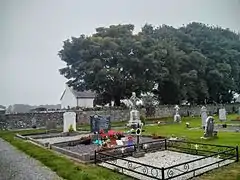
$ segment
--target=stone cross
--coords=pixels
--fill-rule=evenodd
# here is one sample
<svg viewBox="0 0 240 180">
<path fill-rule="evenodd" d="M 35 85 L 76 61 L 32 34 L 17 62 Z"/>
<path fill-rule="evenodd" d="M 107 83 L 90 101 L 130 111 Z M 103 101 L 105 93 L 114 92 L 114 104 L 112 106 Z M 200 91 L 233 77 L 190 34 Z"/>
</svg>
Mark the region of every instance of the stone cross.
<svg viewBox="0 0 240 180">
<path fill-rule="evenodd" d="M 136 110 L 137 108 L 137 101 L 141 100 L 140 99 L 136 97 L 136 93 L 134 92 L 132 92 L 132 96 L 130 97 L 131 107 L 130 105 L 131 109 Z"/>
<path fill-rule="evenodd" d="M 181 122 L 181 117 L 179 113 L 179 109 L 180 109 L 178 105 L 177 104 L 174 108 L 176 112 L 175 113 L 174 118 L 174 122 Z"/>
</svg>

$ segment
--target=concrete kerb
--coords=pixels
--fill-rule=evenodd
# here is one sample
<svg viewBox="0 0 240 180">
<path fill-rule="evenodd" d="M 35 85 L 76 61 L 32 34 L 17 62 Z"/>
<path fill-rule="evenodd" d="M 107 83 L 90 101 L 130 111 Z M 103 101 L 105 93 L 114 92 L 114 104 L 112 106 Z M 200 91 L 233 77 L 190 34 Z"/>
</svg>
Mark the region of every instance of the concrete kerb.
<svg viewBox="0 0 240 180">
<path fill-rule="evenodd" d="M 25 136 L 23 136 L 17 133 L 15 136 L 15 137 L 25 140 L 28 138 Z"/>
<path fill-rule="evenodd" d="M 51 149 L 62 154 L 66 155 L 75 159 L 77 159 L 80 161 L 78 162 L 85 163 L 90 163 L 94 162 L 94 159 L 92 159 L 90 154 L 86 153 L 84 154 L 80 154 L 64 149 L 60 147 L 58 147 L 54 145 L 50 145 L 50 149 Z"/>
</svg>

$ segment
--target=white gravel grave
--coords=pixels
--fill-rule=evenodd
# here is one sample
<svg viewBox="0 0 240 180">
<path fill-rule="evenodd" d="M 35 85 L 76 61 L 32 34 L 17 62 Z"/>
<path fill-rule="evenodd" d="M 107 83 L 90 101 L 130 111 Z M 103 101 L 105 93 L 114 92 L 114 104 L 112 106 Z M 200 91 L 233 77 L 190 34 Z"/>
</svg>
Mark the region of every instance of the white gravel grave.
<svg viewBox="0 0 240 180">
<path fill-rule="evenodd" d="M 79 140 L 81 137 L 85 137 L 91 135 L 89 134 L 81 134 L 80 135 L 72 136 L 68 136 L 58 137 L 48 138 L 38 139 L 36 140 L 43 143 L 56 144 L 54 143 L 66 142 L 75 140 Z"/>
<path fill-rule="evenodd" d="M 143 157 L 138 158 L 130 157 L 125 158 L 125 159 L 141 163 L 159 168 L 160 169 L 156 169 L 133 163 L 129 163 L 126 161 L 119 159 L 113 161 L 109 161 L 109 162 L 125 168 L 133 170 L 150 176 L 154 176 L 159 179 L 163 178 L 162 177 L 161 169 L 162 167 L 166 168 L 171 166 L 189 161 L 196 159 L 202 158 L 203 156 L 192 155 L 184 153 L 180 153 L 171 151 L 158 151 L 160 152 L 148 153 Z M 221 161 L 221 159 L 217 158 L 208 158 L 194 162 L 179 166 L 169 169 L 165 169 L 164 172 L 165 178 L 171 177 L 180 174 L 184 172 L 190 171 L 193 169 L 199 168 L 215 162 Z M 125 169 L 119 168 L 115 166 L 105 163 L 101 163 L 98 165 L 111 169 L 118 169 L 121 173 L 143 180 L 151 180 L 155 178 L 153 178 L 138 174 Z M 195 175 L 201 174 L 212 169 L 234 162 L 233 160 L 227 160 L 204 168 L 198 169 L 200 170 L 195 171 Z M 178 177 L 172 179 L 181 180 L 188 179 L 194 176 L 194 172 L 190 172 L 186 174 Z"/>
</svg>

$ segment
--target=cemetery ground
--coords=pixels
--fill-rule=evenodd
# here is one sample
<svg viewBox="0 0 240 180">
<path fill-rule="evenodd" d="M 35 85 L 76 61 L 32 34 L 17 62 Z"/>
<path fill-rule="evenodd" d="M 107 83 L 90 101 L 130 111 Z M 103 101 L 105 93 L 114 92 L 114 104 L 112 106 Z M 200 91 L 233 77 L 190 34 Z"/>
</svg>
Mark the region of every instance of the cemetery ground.
<svg viewBox="0 0 240 180">
<path fill-rule="evenodd" d="M 22 134 L 36 132 L 36 131 L 41 132 L 44 130 L 29 130 L 25 131 L 21 131 L 17 132 L 9 131 L 0 131 L 0 137 L 7 141 L 18 149 L 22 151 L 32 157 L 38 160 L 44 165 L 48 167 L 54 171 L 60 176 L 68 180 L 85 179 L 83 180 L 92 179 L 97 179 L 101 180 L 108 179 L 132 179 L 122 175 L 114 172 L 104 168 L 93 165 L 88 165 L 79 163 L 70 159 L 63 155 L 58 154 L 54 151 L 40 147 L 31 143 L 15 138 L 15 134 L 18 133 Z M 240 132 L 218 132 L 218 137 L 206 140 L 199 138 L 203 136 L 203 130 L 199 129 L 192 130 L 186 127 L 186 122 L 189 122 L 191 128 L 200 127 L 201 122 L 200 117 L 191 118 L 189 117 L 183 117 L 181 124 L 149 125 L 144 127 L 145 131 L 144 134 L 155 134 L 166 137 L 177 136 L 175 137 L 183 138 L 190 141 L 215 144 L 235 146 L 240 145 Z M 220 180 L 227 179 L 231 180 L 240 179 L 240 162 L 238 162 L 212 171 L 201 176 L 196 179 L 212 179 Z M 123 126 L 126 122 L 122 122 L 118 123 L 112 125 L 116 127 Z M 88 130 L 90 126 L 84 125 L 77 128 Z M 237 119 L 237 115 L 228 115 L 228 119 Z M 162 121 L 171 122 L 172 118 L 159 119 Z M 217 116 L 215 122 L 219 123 Z M 232 123 L 228 120 L 227 125 Z M 121 130 L 125 130 L 124 126 Z M 150 122 L 153 123 L 153 120 Z"/>
</svg>

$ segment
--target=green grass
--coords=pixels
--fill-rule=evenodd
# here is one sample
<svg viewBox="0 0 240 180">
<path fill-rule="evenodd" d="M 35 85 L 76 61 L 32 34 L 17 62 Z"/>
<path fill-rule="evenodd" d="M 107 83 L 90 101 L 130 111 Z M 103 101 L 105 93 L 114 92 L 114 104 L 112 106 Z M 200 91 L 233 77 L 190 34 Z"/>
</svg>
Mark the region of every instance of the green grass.
<svg viewBox="0 0 240 180">
<path fill-rule="evenodd" d="M 180 124 L 163 125 L 159 126 L 146 126 L 145 129 L 145 134 L 151 134 L 155 133 L 158 135 L 162 136 L 166 136 L 168 137 L 173 135 L 179 137 L 184 137 L 188 139 L 189 141 L 205 143 L 216 144 L 234 146 L 239 146 L 240 144 L 240 133 L 230 132 L 218 132 L 218 138 L 206 140 L 199 138 L 203 136 L 203 130 L 199 129 L 200 130 L 190 130 L 186 128 L 186 122 L 189 122 L 191 127 L 200 127 L 201 125 L 201 121 L 200 117 L 194 118 L 193 118 L 186 117 L 182 119 L 182 123 Z M 221 168 L 218 169 L 205 174 L 198 179 L 215 180 L 236 180 L 240 179 L 240 162 L 238 162 L 225 167 Z M 237 115 L 230 115 L 229 114 L 228 119 L 232 119 L 237 117 Z M 215 120 L 217 124 L 218 122 L 218 117 L 215 117 Z M 231 124 L 230 120 L 227 123 Z"/>
<path fill-rule="evenodd" d="M 68 180 L 79 180 L 83 179 L 86 180 L 91 179 L 108 180 L 106 179 L 113 180 L 128 179 L 127 177 L 103 168 L 93 165 L 86 165 L 75 163 L 67 158 L 59 155 L 52 151 L 36 146 L 31 143 L 19 139 L 13 138 L 16 132 L 8 131 L 0 131 L 0 137 L 11 143 L 11 144 L 32 157 L 38 160 L 50 168 L 54 171 L 60 176 Z M 145 126 L 145 134 L 151 134 L 155 133 L 159 135 L 168 137 L 172 135 L 179 137 L 184 137 L 191 141 L 207 143 L 216 144 L 229 145 L 233 146 L 240 145 L 240 133 L 228 132 L 218 132 L 218 138 L 209 140 L 200 139 L 201 136 L 203 136 L 203 130 L 190 130 L 185 127 L 185 123 L 189 122 L 191 127 L 200 127 L 201 123 L 200 117 L 192 118 L 184 117 L 181 124 L 176 124 L 156 126 Z M 215 170 L 200 177 L 199 179 L 214 180 L 233 180 L 240 179 L 240 163 L 235 163 L 226 167 Z M 44 132 L 44 130 L 30 130 L 18 132 L 22 134 L 34 132 Z M 114 123 L 113 127 L 124 125 L 127 122 L 121 122 L 119 123 Z M 229 115 L 228 118 L 233 119 L 237 117 L 237 115 Z M 163 121 L 172 121 L 172 118 L 164 118 Z M 89 128 L 89 126 L 80 126 L 80 128 Z M 216 124 L 218 121 L 216 116 L 216 118 Z"/>
<path fill-rule="evenodd" d="M 32 157 L 40 161 L 40 162 L 48 167 L 54 171 L 60 176 L 67 180 L 90 180 L 94 179 L 103 180 L 114 180 L 112 179 L 120 180 L 131 179 L 127 177 L 119 174 L 117 174 L 107 169 L 103 168 L 93 165 L 87 165 L 76 163 L 73 161 L 63 156 L 59 155 L 52 151 L 47 149 L 42 148 L 31 143 L 15 138 L 14 136 L 16 132 L 6 131 L 1 131 L 0 133 L 0 137 L 7 141 L 18 149 L 22 151 Z M 19 133 L 28 133 L 31 131 L 22 131 Z M 34 132 L 36 131 L 32 131 L 30 132 Z"/>
</svg>

